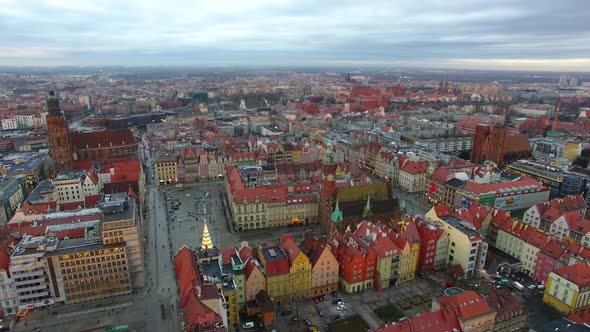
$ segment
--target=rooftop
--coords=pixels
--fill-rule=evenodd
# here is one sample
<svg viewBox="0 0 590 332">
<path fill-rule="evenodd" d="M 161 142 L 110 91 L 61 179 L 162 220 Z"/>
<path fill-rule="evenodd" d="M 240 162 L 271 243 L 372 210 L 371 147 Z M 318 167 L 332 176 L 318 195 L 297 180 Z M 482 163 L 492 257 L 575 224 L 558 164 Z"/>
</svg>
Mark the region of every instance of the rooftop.
<svg viewBox="0 0 590 332">
<path fill-rule="evenodd" d="M 442 217 L 441 219 L 452 226 L 466 235 L 472 240 L 481 240 L 481 236 L 475 229 L 468 227 L 471 226 L 467 223 L 453 216 L 445 216 L 447 217 Z"/>
<path fill-rule="evenodd" d="M 127 245 L 124 243 L 110 244 L 106 245 L 102 243 L 89 243 L 86 239 L 82 238 L 78 238 L 76 239 L 72 239 L 64 240 L 60 241 L 56 250 L 52 252 L 48 252 L 45 254 L 46 256 L 61 255 L 79 252 L 83 251 L 87 251 L 105 249 L 123 247 Z"/>
</svg>

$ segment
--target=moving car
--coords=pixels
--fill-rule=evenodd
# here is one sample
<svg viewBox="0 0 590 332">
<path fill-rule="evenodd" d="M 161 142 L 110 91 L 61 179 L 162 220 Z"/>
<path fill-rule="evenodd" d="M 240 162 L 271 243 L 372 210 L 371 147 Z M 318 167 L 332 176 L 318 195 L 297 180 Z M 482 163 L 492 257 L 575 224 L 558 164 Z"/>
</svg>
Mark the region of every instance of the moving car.
<svg viewBox="0 0 590 332">
<path fill-rule="evenodd" d="M 338 314 L 336 315 L 331 316 L 331 320 L 334 321 L 339 319 L 342 317 Z"/>
</svg>

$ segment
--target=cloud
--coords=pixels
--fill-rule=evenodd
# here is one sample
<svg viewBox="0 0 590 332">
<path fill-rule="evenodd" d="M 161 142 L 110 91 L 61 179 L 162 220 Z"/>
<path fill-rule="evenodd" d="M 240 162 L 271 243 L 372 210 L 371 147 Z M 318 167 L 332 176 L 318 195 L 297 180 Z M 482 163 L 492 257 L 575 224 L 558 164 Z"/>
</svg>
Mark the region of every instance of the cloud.
<svg viewBox="0 0 590 332">
<path fill-rule="evenodd" d="M 590 26 L 585 22 L 590 15 L 590 2 L 583 0 L 556 1 L 550 0 L 469 0 L 442 1 L 432 0 L 410 1 L 378 0 L 359 1 L 339 0 L 250 0 L 180 1 L 132 0 L 58 1 L 0 0 L 0 65 L 206 65 L 210 64 L 255 65 L 307 65 L 356 63 L 409 65 L 416 63 L 438 65 L 475 66 L 480 68 L 553 69 L 588 70 L 587 61 L 590 56 Z"/>
</svg>

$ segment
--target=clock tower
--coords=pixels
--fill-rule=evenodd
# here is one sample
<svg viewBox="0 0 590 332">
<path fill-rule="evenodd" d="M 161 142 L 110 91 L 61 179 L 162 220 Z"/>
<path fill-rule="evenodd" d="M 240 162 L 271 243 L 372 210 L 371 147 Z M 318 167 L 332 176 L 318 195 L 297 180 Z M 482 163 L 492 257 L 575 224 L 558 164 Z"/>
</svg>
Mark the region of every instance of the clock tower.
<svg viewBox="0 0 590 332">
<path fill-rule="evenodd" d="M 63 171 L 72 169 L 72 149 L 71 145 L 68 125 L 61 111 L 58 97 L 55 95 L 54 91 L 50 91 L 47 101 L 48 114 L 46 118 L 48 135 L 50 148 L 50 154 L 56 165 L 58 170 Z"/>
<path fill-rule="evenodd" d="M 333 157 L 333 148 L 331 142 L 328 142 L 326 148 L 325 155 L 322 161 L 322 179 L 320 193 L 320 199 L 318 209 L 320 224 L 322 226 L 329 236 L 335 231 L 335 224 L 331 221 L 332 206 L 335 199 L 336 189 L 336 183 L 335 178 L 337 166 L 334 162 Z"/>
</svg>

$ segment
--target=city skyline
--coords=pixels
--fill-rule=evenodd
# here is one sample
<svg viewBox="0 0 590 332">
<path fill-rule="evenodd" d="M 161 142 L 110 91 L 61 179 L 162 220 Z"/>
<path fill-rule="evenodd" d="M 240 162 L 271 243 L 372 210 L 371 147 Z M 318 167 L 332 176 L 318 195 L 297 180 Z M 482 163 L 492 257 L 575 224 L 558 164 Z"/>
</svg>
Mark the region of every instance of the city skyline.
<svg viewBox="0 0 590 332">
<path fill-rule="evenodd" d="M 320 5 L 310 1 L 259 1 L 253 2 L 225 1 L 203 4 L 180 1 L 164 5 L 154 1 L 131 1 L 124 4 L 108 1 L 81 4 L 64 1 L 52 1 L 44 3 L 0 0 L 0 66 L 104 66 L 115 65 L 138 66 L 243 66 L 380 67 L 396 67 L 563 71 L 587 71 L 590 66 L 589 30 L 584 20 L 590 13 L 590 4 L 583 1 L 571 1 L 566 4 L 549 1 L 464 1 L 446 2 L 428 1 L 415 4 L 381 1 L 362 2 L 324 2 Z"/>
</svg>

